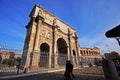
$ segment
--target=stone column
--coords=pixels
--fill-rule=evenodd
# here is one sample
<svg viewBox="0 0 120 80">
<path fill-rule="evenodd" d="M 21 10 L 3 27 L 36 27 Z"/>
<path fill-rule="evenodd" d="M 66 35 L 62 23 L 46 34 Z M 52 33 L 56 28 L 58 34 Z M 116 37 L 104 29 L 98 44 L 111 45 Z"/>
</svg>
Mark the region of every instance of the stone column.
<svg viewBox="0 0 120 80">
<path fill-rule="evenodd" d="M 69 27 L 68 30 L 68 60 L 71 60 L 71 33 Z"/>
<path fill-rule="evenodd" d="M 41 54 L 37 51 L 33 51 L 31 56 L 32 58 L 31 62 L 32 60 L 31 67 L 32 68 L 36 69 L 35 68 L 37 69 L 38 67 L 39 56 Z"/>
<path fill-rule="evenodd" d="M 78 66 L 78 58 L 79 60 L 78 56 L 79 52 L 78 54 L 78 46 L 79 48 L 78 43 L 78 37 L 76 35 L 76 41 L 75 39 L 76 47 L 76 57 L 75 55 L 76 59 L 75 57 L 76 61 L 76 65 Z"/>
<path fill-rule="evenodd" d="M 40 28 L 42 27 L 42 23 L 44 19 L 45 18 L 40 17 L 42 16 L 37 16 L 36 19 L 37 24 L 36 31 L 35 39 L 34 50 L 38 50 L 39 45 L 38 47 L 39 43 L 38 45 L 39 42 L 40 34 Z"/>
<path fill-rule="evenodd" d="M 49 56 L 48 61 L 48 67 L 51 68 L 52 66 L 52 62 L 51 64 L 52 60 L 52 47 L 50 47 L 49 55 L 48 58 Z M 51 46 L 52 46 L 52 45 L 51 44 Z"/>
<path fill-rule="evenodd" d="M 39 51 L 39 46 L 38 42 L 39 44 L 40 32 L 40 28 L 42 27 L 42 23 L 44 19 L 45 18 L 40 17 L 42 16 L 37 16 L 35 20 L 37 23 L 35 36 L 33 50 L 33 55 L 32 62 L 31 66 L 34 67 L 38 68 L 39 59 L 40 55 L 40 51 L 39 53 L 40 49 Z"/>
<path fill-rule="evenodd" d="M 79 46 L 77 33 L 75 33 L 76 37 L 76 45 L 77 57 L 77 65 L 79 65 L 78 58 L 79 60 L 78 56 L 79 58 L 79 53 L 78 49 L 79 51 Z"/>
<path fill-rule="evenodd" d="M 71 60 L 70 49 L 68 45 L 67 49 L 68 53 L 68 60 Z"/>
<path fill-rule="evenodd" d="M 58 67 L 58 63 L 57 50 L 57 27 L 58 29 L 57 24 L 57 19 L 55 17 L 53 21 L 52 32 L 53 30 L 52 35 L 52 61 L 50 62 L 52 62 L 51 66 L 55 68 Z"/>
<path fill-rule="evenodd" d="M 55 59 L 54 50 L 55 46 L 54 48 L 55 44 L 55 28 L 56 27 L 52 26 L 52 52 L 51 59 L 52 57 L 51 63 L 51 67 L 53 67 L 54 69 L 55 63 L 54 64 Z"/>
<path fill-rule="evenodd" d="M 58 59 L 57 46 L 57 28 L 55 26 L 54 31 L 54 36 L 53 34 L 54 38 L 54 47 L 53 51 L 54 61 L 54 66 L 55 68 L 58 67 Z"/>
<path fill-rule="evenodd" d="M 30 62 L 32 58 L 33 57 L 30 57 L 31 54 L 33 50 L 34 42 L 35 34 L 36 30 L 36 26 L 35 17 L 31 17 L 31 19 L 29 25 L 25 28 L 29 29 L 27 33 L 27 35 L 30 35 L 26 37 L 26 39 L 24 47 L 23 54 L 26 58 L 25 57 L 25 62 L 24 66 L 27 68 L 31 66 L 31 62 Z M 26 43 L 27 43 L 27 44 L 26 45 Z"/>
</svg>

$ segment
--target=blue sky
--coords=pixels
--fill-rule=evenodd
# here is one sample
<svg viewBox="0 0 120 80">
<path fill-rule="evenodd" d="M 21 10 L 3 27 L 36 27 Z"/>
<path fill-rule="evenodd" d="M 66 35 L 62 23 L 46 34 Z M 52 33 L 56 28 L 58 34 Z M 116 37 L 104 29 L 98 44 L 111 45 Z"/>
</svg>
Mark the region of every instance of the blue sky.
<svg viewBox="0 0 120 80">
<path fill-rule="evenodd" d="M 110 39 L 105 37 L 105 32 L 110 29 L 111 29 L 119 24 L 120 24 L 120 4 L 119 6 L 120 0 L 0 0 L 0 45 L 10 46 L 19 48 L 23 48 L 26 32 L 25 26 L 26 26 L 29 20 L 29 14 L 35 4 L 39 4 L 40 5 L 45 9 L 56 16 L 60 19 L 74 28 L 75 28 L 78 34 L 79 38 L 79 44 L 83 47 L 91 47 L 98 46 L 101 50 L 102 53 L 109 52 L 109 50 L 111 51 L 115 51 L 120 52 L 120 48 L 116 40 L 112 38 Z"/>
</svg>

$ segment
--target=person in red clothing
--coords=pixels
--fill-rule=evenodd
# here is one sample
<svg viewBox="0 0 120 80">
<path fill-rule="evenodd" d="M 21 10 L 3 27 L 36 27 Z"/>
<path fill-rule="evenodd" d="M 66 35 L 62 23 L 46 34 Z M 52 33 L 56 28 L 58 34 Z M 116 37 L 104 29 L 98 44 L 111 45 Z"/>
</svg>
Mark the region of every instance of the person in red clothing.
<svg viewBox="0 0 120 80">
<path fill-rule="evenodd" d="M 81 60 L 79 64 L 81 65 L 82 68 L 83 66 Z"/>
<path fill-rule="evenodd" d="M 96 66 L 99 66 L 99 61 L 96 61 Z"/>
</svg>

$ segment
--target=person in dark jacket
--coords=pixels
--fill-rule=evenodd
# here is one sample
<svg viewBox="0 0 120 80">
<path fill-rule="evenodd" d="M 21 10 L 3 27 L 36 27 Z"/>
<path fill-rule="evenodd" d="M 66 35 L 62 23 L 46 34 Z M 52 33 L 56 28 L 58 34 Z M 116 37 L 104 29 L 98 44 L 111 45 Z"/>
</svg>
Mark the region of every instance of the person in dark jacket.
<svg viewBox="0 0 120 80">
<path fill-rule="evenodd" d="M 70 78 L 70 74 L 75 80 L 75 77 L 73 73 L 73 65 L 70 61 L 69 59 L 67 62 L 66 60 L 66 69 L 64 75 L 66 79 L 67 80 L 71 79 Z"/>
<path fill-rule="evenodd" d="M 120 63 L 118 59 L 115 63 L 115 66 L 119 76 L 120 76 Z"/>
</svg>

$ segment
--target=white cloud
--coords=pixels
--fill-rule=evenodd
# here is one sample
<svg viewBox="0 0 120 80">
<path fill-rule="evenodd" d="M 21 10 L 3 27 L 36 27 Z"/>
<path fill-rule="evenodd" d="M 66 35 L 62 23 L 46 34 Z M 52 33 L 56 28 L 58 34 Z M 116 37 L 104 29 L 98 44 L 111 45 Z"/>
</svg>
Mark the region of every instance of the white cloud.
<svg viewBox="0 0 120 80">
<path fill-rule="evenodd" d="M 108 53 L 106 52 L 116 51 L 120 53 L 120 46 L 119 46 L 117 41 L 113 38 L 110 38 L 106 39 L 102 42 L 104 43 L 102 43 L 97 46 L 101 49 L 102 53 Z"/>
<path fill-rule="evenodd" d="M 95 46 L 99 47 L 101 51 L 102 54 L 107 53 L 112 51 L 116 51 L 120 53 L 120 46 L 119 46 L 117 41 L 113 38 L 106 38 L 105 36 L 98 34 L 100 35 L 96 35 L 94 38 L 82 37 L 79 39 L 79 44 L 80 42 L 81 47 L 91 47 L 91 48 Z"/>
</svg>

